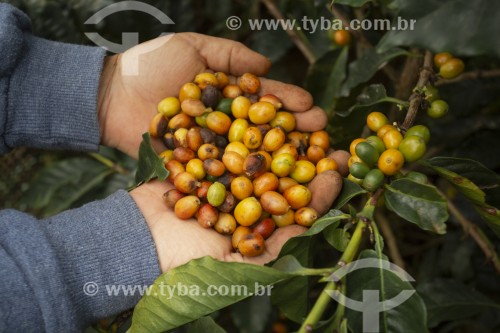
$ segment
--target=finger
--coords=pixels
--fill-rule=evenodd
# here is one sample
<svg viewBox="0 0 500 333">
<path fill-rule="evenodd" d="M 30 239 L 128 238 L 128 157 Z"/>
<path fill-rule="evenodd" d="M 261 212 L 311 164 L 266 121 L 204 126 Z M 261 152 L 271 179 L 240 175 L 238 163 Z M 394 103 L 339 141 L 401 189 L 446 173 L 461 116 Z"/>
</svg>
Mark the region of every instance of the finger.
<svg viewBox="0 0 500 333">
<path fill-rule="evenodd" d="M 329 153 L 327 157 L 332 158 L 337 162 L 338 168 L 338 172 L 344 177 L 346 177 L 349 173 L 348 161 L 351 156 L 352 155 L 348 152 L 344 150 L 337 150 L 330 153 Z"/>
<path fill-rule="evenodd" d="M 284 244 L 291 238 L 299 235 L 303 233 L 307 230 L 306 228 L 298 225 L 292 225 L 285 227 L 279 228 L 265 241 L 266 247 L 265 251 L 262 255 L 255 257 L 243 257 L 243 260 L 248 263 L 263 265 L 277 258 Z"/>
<path fill-rule="evenodd" d="M 338 172 L 331 170 L 325 171 L 319 174 L 309 183 L 308 187 L 312 194 L 312 198 L 309 204 L 309 206 L 313 208 L 317 211 L 320 216 L 324 215 L 330 208 L 335 200 L 338 196 L 342 188 L 343 181 L 342 177 Z"/>
<path fill-rule="evenodd" d="M 303 112 L 298 113 L 294 113 L 296 120 L 296 130 L 304 132 L 312 132 L 322 130 L 325 128 L 328 122 L 328 118 L 325 112 L 318 106 L 313 106 L 310 110 Z"/>
<path fill-rule="evenodd" d="M 176 36 L 180 36 L 196 48 L 205 61 L 209 68 L 216 71 L 222 71 L 232 75 L 241 75 L 248 72 L 261 76 L 267 74 L 272 63 L 264 56 L 250 49 L 241 43 L 226 39 L 208 36 L 195 33 L 181 33 Z"/>
<path fill-rule="evenodd" d="M 313 99 L 310 93 L 303 89 L 295 85 L 285 83 L 269 79 L 264 78 L 260 78 L 261 84 L 261 88 L 259 94 L 261 96 L 268 94 L 272 94 L 278 97 L 281 101 L 283 105 L 283 109 L 288 111 L 303 112 L 309 110 L 313 105 Z"/>
</svg>

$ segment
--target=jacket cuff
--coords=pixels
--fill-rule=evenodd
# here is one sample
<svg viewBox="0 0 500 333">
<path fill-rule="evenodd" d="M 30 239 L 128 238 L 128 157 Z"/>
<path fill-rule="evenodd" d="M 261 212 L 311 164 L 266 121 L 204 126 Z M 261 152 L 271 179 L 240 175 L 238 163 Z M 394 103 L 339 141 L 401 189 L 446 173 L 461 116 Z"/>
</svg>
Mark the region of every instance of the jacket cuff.
<svg viewBox="0 0 500 333">
<path fill-rule="evenodd" d="M 106 199 L 90 203 L 80 208 L 67 211 L 45 220 L 41 224 L 57 257 L 65 281 L 78 314 L 85 323 L 91 323 L 98 319 L 122 312 L 135 306 L 141 297 L 141 291 L 151 284 L 161 274 L 155 245 L 146 222 L 134 201 L 126 191 L 120 190 Z M 128 288 L 129 293 L 121 288 Z"/>
<path fill-rule="evenodd" d="M 97 114 L 97 98 L 100 75 L 102 70 L 105 51 L 101 48 L 67 44 L 50 41 L 35 37 L 28 32 L 24 33 L 24 50 L 22 59 L 20 60 L 10 78 L 7 101 L 7 116 L 5 130 L 5 144 L 11 148 L 18 146 L 27 146 L 40 148 L 84 150 L 97 150 L 100 139 L 100 132 Z"/>
</svg>

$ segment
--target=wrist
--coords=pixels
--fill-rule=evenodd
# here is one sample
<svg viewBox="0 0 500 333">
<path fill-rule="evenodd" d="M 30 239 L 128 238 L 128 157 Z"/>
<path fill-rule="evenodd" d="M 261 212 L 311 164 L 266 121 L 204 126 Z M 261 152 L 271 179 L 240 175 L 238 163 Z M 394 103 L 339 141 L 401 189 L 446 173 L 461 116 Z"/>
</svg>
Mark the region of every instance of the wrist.
<svg viewBox="0 0 500 333">
<path fill-rule="evenodd" d="M 111 84 L 118 62 L 118 54 L 113 56 L 105 56 L 104 61 L 103 68 L 99 82 L 97 102 L 97 112 L 99 125 L 100 127 L 101 143 L 105 145 L 110 145 L 109 122 L 108 120 L 111 107 L 111 94 L 112 84 Z"/>
</svg>

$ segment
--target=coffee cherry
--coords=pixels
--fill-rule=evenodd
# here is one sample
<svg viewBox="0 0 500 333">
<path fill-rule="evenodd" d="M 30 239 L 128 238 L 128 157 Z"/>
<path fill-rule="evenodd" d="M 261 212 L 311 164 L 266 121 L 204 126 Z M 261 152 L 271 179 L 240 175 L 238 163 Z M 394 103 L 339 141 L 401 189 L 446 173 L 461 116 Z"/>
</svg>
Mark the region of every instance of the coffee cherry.
<svg viewBox="0 0 500 333">
<path fill-rule="evenodd" d="M 378 160 L 379 156 L 379 154 L 375 147 L 366 142 L 361 142 L 356 145 L 355 150 L 356 155 L 360 157 L 362 161 L 366 163 L 368 166 L 372 166 Z"/>
<path fill-rule="evenodd" d="M 232 122 L 228 115 L 222 112 L 218 111 L 214 111 L 209 113 L 206 120 L 207 124 L 207 127 L 213 131 L 217 134 L 221 135 L 225 135 L 228 132 Z"/>
<path fill-rule="evenodd" d="M 377 137 L 380 137 L 378 138 L 383 139 L 383 137 L 387 132 L 391 130 L 395 130 L 397 128 L 392 125 L 388 124 L 386 124 L 381 127 L 380 128 L 377 132 Z"/>
<path fill-rule="evenodd" d="M 174 179 L 174 185 L 176 189 L 184 193 L 190 193 L 197 189 L 198 188 L 200 184 L 196 178 L 191 174 L 187 172 L 180 172 Z"/>
<path fill-rule="evenodd" d="M 166 118 L 170 118 L 174 116 L 179 113 L 181 108 L 179 99 L 175 97 L 168 97 L 164 99 L 159 103 L 157 108 L 159 113 L 163 115 Z"/>
<path fill-rule="evenodd" d="M 186 163 L 191 160 L 195 158 L 195 154 L 191 149 L 183 147 L 179 147 L 174 149 L 173 153 L 174 159 L 182 163 Z"/>
<path fill-rule="evenodd" d="M 331 170 L 338 171 L 339 169 L 338 163 L 334 160 L 336 159 L 326 157 L 318 161 L 316 165 L 316 173 L 319 174 L 326 171 Z"/>
<path fill-rule="evenodd" d="M 387 176 L 391 176 L 397 173 L 402 167 L 404 163 L 404 156 L 399 150 L 395 149 L 388 149 L 381 154 L 377 164 L 378 167 L 383 174 Z"/>
<path fill-rule="evenodd" d="M 261 146 L 262 142 L 262 135 L 260 131 L 257 127 L 248 127 L 243 135 L 243 142 L 245 146 L 249 149 L 256 149 Z"/>
<path fill-rule="evenodd" d="M 219 213 L 217 209 L 211 205 L 207 203 L 203 204 L 202 204 L 196 214 L 196 217 L 200 225 L 205 228 L 210 228 L 214 226 L 218 220 L 219 218 Z"/>
<path fill-rule="evenodd" d="M 202 90 L 204 89 L 209 85 L 215 86 L 217 87 L 219 83 L 217 79 L 214 74 L 210 73 L 201 73 L 195 76 L 194 83 L 197 84 Z"/>
<path fill-rule="evenodd" d="M 287 153 L 283 153 L 276 156 L 272 161 L 271 165 L 271 169 L 273 173 L 280 177 L 285 177 L 289 175 L 291 171 L 295 168 L 295 163 L 296 163 L 295 159 L 291 154 Z"/>
<path fill-rule="evenodd" d="M 185 168 L 183 164 L 176 160 L 170 160 L 165 167 L 169 172 L 168 180 L 171 182 L 173 182 L 176 176 L 180 173 L 185 172 Z"/>
<path fill-rule="evenodd" d="M 333 37 L 334 42 L 338 45 L 341 46 L 345 46 L 350 44 L 351 40 L 351 36 L 349 32 L 346 30 L 342 29 L 334 32 Z"/>
<path fill-rule="evenodd" d="M 330 147 L 329 136 L 327 132 L 325 131 L 317 131 L 312 133 L 311 134 L 309 140 L 309 146 L 317 145 L 321 148 L 326 152 Z"/>
<path fill-rule="evenodd" d="M 181 219 L 188 219 L 194 216 L 198 210 L 201 205 L 201 202 L 199 198 L 193 195 L 189 195 L 178 200 L 175 204 L 174 210 L 177 217 Z"/>
<path fill-rule="evenodd" d="M 310 190 L 306 187 L 302 185 L 294 185 L 289 188 L 285 191 L 283 195 L 286 200 L 290 206 L 294 210 L 307 206 L 310 202 L 312 198 L 312 194 Z"/>
<path fill-rule="evenodd" d="M 222 95 L 216 86 L 209 85 L 202 91 L 201 100 L 203 106 L 208 108 L 215 109 L 219 103 L 219 102 L 222 97 Z M 184 112 L 189 113 L 185 111 L 183 110 Z"/>
<path fill-rule="evenodd" d="M 297 148 L 293 145 L 289 143 L 285 143 L 277 150 L 273 152 L 272 153 L 272 157 L 274 158 L 279 155 L 282 154 L 286 153 L 292 155 L 292 157 L 296 160 L 297 160 L 299 156 Z"/>
<path fill-rule="evenodd" d="M 235 249 L 239 248 L 238 247 L 239 242 L 247 235 L 252 233 L 253 231 L 249 227 L 243 226 L 237 226 L 237 227 L 234 231 L 231 238 L 232 247 Z"/>
<path fill-rule="evenodd" d="M 271 217 L 275 223 L 278 228 L 279 226 L 279 228 L 294 224 L 295 223 L 294 218 L 295 214 L 294 210 L 290 209 L 288 212 L 282 215 L 272 215 Z"/>
<path fill-rule="evenodd" d="M 231 191 L 235 197 L 239 200 L 242 200 L 246 198 L 251 196 L 253 192 L 253 185 L 251 181 L 247 178 L 242 176 L 238 177 L 236 177 L 231 183 L 231 188 L 230 186 Z"/>
<path fill-rule="evenodd" d="M 272 103 L 266 102 L 258 102 L 251 105 L 248 111 L 248 115 L 251 122 L 255 124 L 262 124 L 269 123 L 276 115 L 276 110 Z"/>
<path fill-rule="evenodd" d="M 199 159 L 204 160 L 202 161 L 209 159 L 214 159 L 218 158 L 219 154 L 219 150 L 215 145 L 207 143 L 206 143 L 201 146 L 200 147 L 197 152 Z"/>
<path fill-rule="evenodd" d="M 201 97 L 201 91 L 199 87 L 196 84 L 192 83 L 185 83 L 181 88 L 179 94 L 179 98 L 180 102 L 190 98 L 193 99 L 200 99 Z M 179 111 L 180 109 L 180 104 L 179 106 Z"/>
<path fill-rule="evenodd" d="M 382 139 L 377 136 L 368 136 L 365 141 L 369 143 L 374 147 L 375 147 L 378 153 L 380 154 L 387 149 Z"/>
<path fill-rule="evenodd" d="M 243 173 L 244 169 L 244 163 L 245 159 L 242 156 L 235 152 L 230 151 L 223 154 L 222 161 L 228 171 L 236 175 L 239 175 Z"/>
<path fill-rule="evenodd" d="M 239 141 L 242 142 L 245 134 L 249 126 L 248 121 L 245 119 L 238 119 L 234 120 L 230 127 L 228 134 L 228 141 L 231 142 Z"/>
<path fill-rule="evenodd" d="M 252 230 L 254 233 L 258 233 L 265 239 L 269 238 L 276 228 L 276 225 L 272 218 L 264 218 L 253 227 Z"/>
<path fill-rule="evenodd" d="M 267 94 L 261 97 L 260 97 L 259 101 L 264 102 L 268 102 L 272 104 L 275 108 L 277 110 L 281 109 L 283 105 L 282 104 L 281 100 L 276 96 L 272 94 Z M 277 125 L 273 125 L 271 126 L 275 126 Z"/>
<path fill-rule="evenodd" d="M 439 68 L 447 62 L 453 58 L 453 55 L 447 52 L 442 52 L 434 55 L 433 62 L 434 60 L 434 65 L 438 68 Z"/>
<path fill-rule="evenodd" d="M 168 124 L 168 128 L 173 129 L 186 128 L 190 128 L 192 124 L 192 119 L 189 115 L 182 113 L 180 113 L 171 118 Z"/>
<path fill-rule="evenodd" d="M 384 178 L 384 174 L 378 169 L 371 169 L 366 175 L 363 180 L 362 185 L 365 189 L 371 192 L 375 191 L 377 189 L 383 184 Z"/>
<path fill-rule="evenodd" d="M 238 119 L 248 119 L 248 115 L 249 109 L 252 103 L 251 102 L 247 97 L 243 96 L 237 96 L 233 101 L 231 105 L 231 111 L 233 116 Z"/>
<path fill-rule="evenodd" d="M 189 129 L 186 135 L 186 143 L 188 148 L 195 152 L 197 152 L 199 148 L 204 142 L 201 133 L 201 128 L 199 127 L 194 127 L 190 129 Z"/>
<path fill-rule="evenodd" d="M 260 198 L 260 203 L 263 209 L 267 212 L 273 215 L 282 215 L 286 213 L 289 209 L 289 205 L 286 199 L 282 195 L 277 192 L 273 191 L 264 192 Z"/>
<path fill-rule="evenodd" d="M 239 142 L 230 142 L 225 148 L 225 152 L 233 151 L 239 154 L 243 157 L 246 158 L 249 154 L 250 153 L 249 150 L 243 143 Z"/>
<path fill-rule="evenodd" d="M 403 155 L 406 162 L 413 162 L 418 160 L 424 156 L 426 149 L 426 145 L 424 139 L 415 135 L 411 135 L 404 138 L 399 146 L 399 150 Z"/>
<path fill-rule="evenodd" d="M 306 183 L 312 180 L 316 174 L 316 168 L 313 163 L 310 162 L 306 160 L 299 160 L 301 161 L 297 161 L 295 165 L 295 169 L 290 173 L 290 177 L 295 180 L 299 183 Z"/>
<path fill-rule="evenodd" d="M 149 132 L 152 138 L 160 138 L 164 136 L 167 131 L 168 125 L 168 121 L 162 113 L 157 113 L 153 118 L 150 124 Z"/>
<path fill-rule="evenodd" d="M 223 203 L 219 206 L 218 207 L 218 208 L 221 212 L 228 213 L 232 212 L 235 207 L 237 203 L 237 202 L 234 196 L 231 192 L 226 192 L 226 196 Z"/>
<path fill-rule="evenodd" d="M 358 143 L 359 144 L 361 142 L 367 141 L 363 138 L 358 138 L 354 140 L 350 143 L 349 150 L 352 156 L 356 155 L 355 149 Z"/>
<path fill-rule="evenodd" d="M 243 164 L 243 171 L 248 177 L 252 177 L 255 175 L 266 171 L 266 159 L 264 155 L 260 153 L 252 153 L 245 158 Z"/>
<path fill-rule="evenodd" d="M 233 99 L 228 98 L 224 98 L 220 100 L 218 104 L 215 108 L 216 111 L 220 111 L 228 115 L 231 115 L 231 108 L 233 100 Z"/>
<path fill-rule="evenodd" d="M 376 132 L 383 126 L 390 123 L 387 117 L 383 113 L 379 112 L 371 112 L 367 117 L 367 125 L 370 130 L 374 132 Z"/>
<path fill-rule="evenodd" d="M 239 96 L 243 95 L 243 92 L 239 86 L 234 84 L 228 84 L 223 90 L 223 95 L 225 98 L 229 98 L 234 99 L 238 97 Z"/>
<path fill-rule="evenodd" d="M 236 220 L 235 219 L 231 214 L 225 213 L 220 213 L 217 221 L 214 226 L 214 229 L 221 234 L 229 235 L 233 234 L 237 226 Z"/>
<path fill-rule="evenodd" d="M 325 158 L 325 152 L 322 148 L 317 145 L 311 145 L 307 150 L 306 154 L 309 161 L 316 164 L 317 163 L 322 159 Z"/>
<path fill-rule="evenodd" d="M 446 79 L 451 79 L 456 77 L 462 73 L 464 69 L 465 65 L 464 65 L 463 61 L 457 58 L 453 58 L 443 64 L 440 68 L 439 75 Z"/>
<path fill-rule="evenodd" d="M 253 74 L 247 73 L 245 73 L 240 77 L 239 82 L 239 86 L 243 92 L 251 94 L 254 94 L 258 92 L 260 88 L 260 81 L 258 77 Z"/>
<path fill-rule="evenodd" d="M 308 207 L 303 207 L 296 211 L 294 217 L 296 223 L 303 226 L 308 227 L 312 226 L 317 219 L 318 218 L 318 214 L 314 208 Z"/>
<path fill-rule="evenodd" d="M 196 192 L 196 196 L 200 198 L 202 200 L 206 200 L 209 187 L 212 185 L 212 182 L 205 180 L 204 180 L 200 182 L 200 186 L 197 188 Z"/>
<path fill-rule="evenodd" d="M 259 197 L 263 194 L 268 191 L 273 191 L 277 190 L 278 186 L 278 179 L 276 175 L 272 173 L 268 172 L 267 172 L 253 180 L 253 189 L 255 197 Z"/>
<path fill-rule="evenodd" d="M 262 207 L 258 200 L 254 197 L 250 197 L 244 199 L 237 204 L 234 212 L 234 216 L 237 222 L 241 225 L 245 226 L 249 226 L 256 222 L 260 217 L 262 213 Z"/>
<path fill-rule="evenodd" d="M 166 150 L 159 154 L 160 159 L 161 158 L 162 158 L 165 165 L 170 161 L 174 159 L 173 152 L 173 150 Z"/>
<path fill-rule="evenodd" d="M 181 108 L 184 113 L 192 117 L 194 117 L 201 116 L 204 112 L 205 114 L 205 106 L 203 102 L 201 100 L 197 99 L 193 99 L 189 98 L 190 99 L 185 99 L 181 104 Z"/>
<path fill-rule="evenodd" d="M 439 118 L 443 117 L 448 112 L 449 108 L 448 104 L 445 101 L 441 100 L 437 100 L 433 102 L 432 102 L 430 107 L 427 111 L 427 114 L 432 118 L 438 119 Z"/>
<path fill-rule="evenodd" d="M 423 142 L 428 143 L 430 139 L 430 132 L 428 128 L 426 126 L 422 125 L 415 125 L 417 126 L 413 126 L 405 133 L 405 137 L 415 135 L 420 137 L 425 141 Z"/>
<path fill-rule="evenodd" d="M 273 127 L 278 127 L 278 126 L 282 128 L 288 133 L 294 130 L 296 126 L 296 120 L 294 116 L 289 112 L 279 111 L 281 112 L 277 112 L 275 118 L 271 120 L 270 125 Z"/>
<path fill-rule="evenodd" d="M 270 152 L 275 151 L 281 147 L 282 147 L 285 142 L 286 138 L 285 133 L 281 128 L 277 127 L 268 131 L 264 137 L 262 146 L 264 150 Z"/>
<path fill-rule="evenodd" d="M 190 160 L 189 160 L 187 164 L 186 165 L 186 172 L 187 172 L 194 176 L 197 180 L 201 181 L 206 175 L 206 173 L 203 167 L 203 163 L 204 162 L 199 159 L 194 158 Z"/>
<path fill-rule="evenodd" d="M 174 208 L 175 204 L 177 201 L 185 196 L 185 194 L 176 189 L 171 189 L 163 194 L 163 199 L 166 204 L 169 208 Z"/>
<path fill-rule="evenodd" d="M 215 207 L 216 207 L 220 206 L 224 202 L 226 195 L 226 189 L 224 185 L 219 182 L 214 182 L 209 188 L 207 194 L 207 199 L 210 204 Z"/>
<path fill-rule="evenodd" d="M 251 257 L 260 255 L 264 252 L 265 248 L 264 238 L 258 233 L 253 233 L 243 236 L 238 245 L 238 249 L 241 254 L 245 256 Z"/>
<path fill-rule="evenodd" d="M 289 188 L 295 185 L 298 185 L 298 183 L 294 180 L 292 178 L 286 177 L 280 177 L 278 181 L 278 192 L 282 194 Z"/>
<path fill-rule="evenodd" d="M 397 130 L 389 130 L 383 137 L 383 142 L 386 149 L 390 149 L 392 148 L 397 149 L 403 138 L 402 134 Z M 374 148 L 376 149 L 378 154 L 378 148 Z"/>
<path fill-rule="evenodd" d="M 229 84 L 229 79 L 227 75 L 225 73 L 221 72 L 217 72 L 213 74 L 216 78 L 218 82 L 218 86 L 216 86 L 220 89 L 222 89 Z"/>
<path fill-rule="evenodd" d="M 187 142 L 187 136 L 188 130 L 185 128 L 180 128 L 174 131 L 174 143 L 175 147 L 183 147 L 187 148 L 188 147 Z"/>
<path fill-rule="evenodd" d="M 222 161 L 215 159 L 211 158 L 203 161 L 203 167 L 205 171 L 207 174 L 215 177 L 219 177 L 223 175 L 226 170 L 225 166 L 224 165 Z"/>
</svg>

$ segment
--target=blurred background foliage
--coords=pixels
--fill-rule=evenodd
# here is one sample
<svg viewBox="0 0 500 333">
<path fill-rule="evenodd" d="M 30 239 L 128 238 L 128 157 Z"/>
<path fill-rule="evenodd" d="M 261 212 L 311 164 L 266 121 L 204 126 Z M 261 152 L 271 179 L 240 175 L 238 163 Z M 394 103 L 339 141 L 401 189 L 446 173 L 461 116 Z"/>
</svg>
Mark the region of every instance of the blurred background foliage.
<svg viewBox="0 0 500 333">
<path fill-rule="evenodd" d="M 142 42 L 165 32 L 192 31 L 237 40 L 270 58 L 274 64 L 268 77 L 306 87 L 330 116 L 329 130 L 335 149 L 346 149 L 351 140 L 363 134 L 366 114 L 376 109 L 390 115 L 393 120 L 401 120 L 404 116 L 392 102 L 352 108 L 357 103 L 376 102 L 386 95 L 407 101 L 416 82 L 420 58 L 417 47 L 435 52 L 448 51 L 463 59 L 469 76 L 462 80 L 436 82 L 440 96 L 450 104 L 450 113 L 438 121 L 420 114 L 415 122 L 429 126 L 432 134 L 428 156 L 451 156 L 473 158 L 498 173 L 500 166 L 500 78 L 493 73 L 499 70 L 500 40 L 500 3 L 495 0 L 375 0 L 338 0 L 333 15 L 328 0 L 281 0 L 277 1 L 249 0 L 171 0 L 143 1 L 163 10 L 176 24 L 163 26 L 154 18 L 141 12 L 122 12 L 111 15 L 97 26 L 84 25 L 85 21 L 98 10 L 117 1 L 105 0 L 7 0 L 31 16 L 35 35 L 57 41 L 92 45 L 83 33 L 96 31 L 109 40 L 120 43 L 122 32 L 138 31 Z M 484 295 L 500 301 L 499 279 L 475 243 L 465 236 L 453 215 L 448 222 L 448 233 L 444 237 L 428 233 L 411 224 L 403 223 L 393 213 L 389 217 L 408 271 L 419 281 L 418 289 L 437 297 L 425 298 L 428 308 L 437 309 L 432 318 L 432 332 L 500 332 L 500 317 L 497 309 L 481 306 Z M 15 208 L 43 217 L 103 197 L 120 188 L 132 186 L 136 162 L 119 152 L 105 148 L 94 154 L 18 148 L 0 158 L 0 208 Z M 247 19 L 282 17 L 300 19 L 305 16 L 312 19 L 342 17 L 349 18 L 394 19 L 398 13 L 403 17 L 417 19 L 416 31 L 369 31 L 353 34 L 353 43 L 348 47 L 339 47 L 331 40 L 331 31 L 294 31 L 293 38 L 283 29 L 251 31 Z M 270 331 L 273 322 L 283 322 L 267 300 L 253 298 L 218 315 L 218 322 L 231 331 L 252 332 Z M 499 242 L 464 199 L 446 183 L 438 181 L 438 185 L 461 209 L 466 217 L 483 228 L 498 249 Z M 235 14 L 245 22 L 241 29 L 232 31 L 226 27 L 226 19 Z M 453 299 L 454 315 L 446 315 L 446 309 L 438 306 Z M 298 45 L 313 55 L 313 60 L 304 55 Z M 460 301 L 453 297 L 464 293 L 469 296 Z M 318 255 L 319 262 L 332 260 Z M 455 284 L 446 283 L 441 279 L 453 279 Z M 383 83 L 385 90 L 371 84 Z M 252 317 L 244 316 L 252 310 Z M 376 90 L 376 96 L 369 95 Z"/>
</svg>

